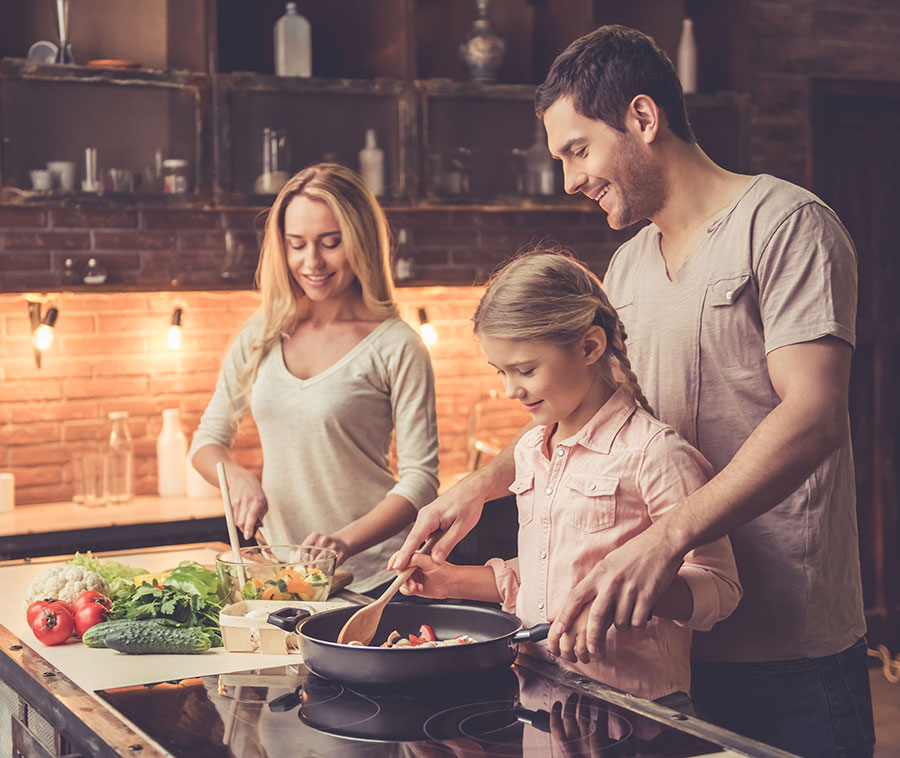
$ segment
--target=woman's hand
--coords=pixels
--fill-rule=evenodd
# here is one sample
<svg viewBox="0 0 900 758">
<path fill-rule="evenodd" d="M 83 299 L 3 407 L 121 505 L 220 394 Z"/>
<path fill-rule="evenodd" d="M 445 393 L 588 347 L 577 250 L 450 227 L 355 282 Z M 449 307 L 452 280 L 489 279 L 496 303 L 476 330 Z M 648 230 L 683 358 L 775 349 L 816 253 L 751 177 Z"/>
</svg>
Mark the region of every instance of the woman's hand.
<svg viewBox="0 0 900 758">
<path fill-rule="evenodd" d="M 252 538 L 268 509 L 268 503 L 260 483 L 251 471 L 230 462 L 225 464 L 225 468 L 230 498 L 234 515 L 235 527 L 241 531 L 246 539 Z"/>
<path fill-rule="evenodd" d="M 341 565 L 351 554 L 350 549 L 345 541 L 336 536 L 331 536 L 313 532 L 303 540 L 302 545 L 312 546 L 331 549 L 337 553 L 337 561 L 336 565 Z"/>
<path fill-rule="evenodd" d="M 455 576 L 459 567 L 448 563 L 438 563 L 429 555 L 418 553 L 413 553 L 408 565 L 417 567 L 410 577 L 400 588 L 400 592 L 405 595 L 415 595 L 432 598 L 443 599 L 454 595 L 455 587 Z"/>
</svg>

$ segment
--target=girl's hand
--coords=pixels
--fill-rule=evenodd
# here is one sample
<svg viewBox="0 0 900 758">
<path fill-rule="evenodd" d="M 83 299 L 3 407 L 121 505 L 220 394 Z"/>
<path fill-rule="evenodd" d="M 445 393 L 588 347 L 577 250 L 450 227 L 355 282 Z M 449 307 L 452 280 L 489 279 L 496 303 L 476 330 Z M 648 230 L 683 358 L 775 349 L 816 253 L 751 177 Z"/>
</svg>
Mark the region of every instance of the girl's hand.
<svg viewBox="0 0 900 758">
<path fill-rule="evenodd" d="M 587 633 L 591 607 L 588 605 L 583 607 L 572 623 L 559 639 L 559 655 L 565 660 L 573 663 L 577 662 L 588 663 L 592 658 L 587 646 Z"/>
<path fill-rule="evenodd" d="M 313 532 L 304 539 L 302 543 L 304 545 L 327 548 L 334 550 L 337 554 L 337 560 L 336 565 L 340 565 L 351 555 L 350 550 L 346 542 L 335 536 L 324 535 L 319 533 Z"/>
<path fill-rule="evenodd" d="M 260 483 L 251 471 L 232 463 L 226 463 L 226 472 L 229 494 L 234 515 L 235 527 L 241 531 L 246 539 L 252 538 L 268 509 L 268 503 Z"/>
<path fill-rule="evenodd" d="M 454 595 L 454 579 L 458 567 L 448 563 L 437 563 L 431 556 L 420 553 L 413 553 L 408 565 L 417 567 L 410 577 L 400 588 L 401 593 L 407 595 L 417 595 L 430 598 L 443 599 Z"/>
</svg>

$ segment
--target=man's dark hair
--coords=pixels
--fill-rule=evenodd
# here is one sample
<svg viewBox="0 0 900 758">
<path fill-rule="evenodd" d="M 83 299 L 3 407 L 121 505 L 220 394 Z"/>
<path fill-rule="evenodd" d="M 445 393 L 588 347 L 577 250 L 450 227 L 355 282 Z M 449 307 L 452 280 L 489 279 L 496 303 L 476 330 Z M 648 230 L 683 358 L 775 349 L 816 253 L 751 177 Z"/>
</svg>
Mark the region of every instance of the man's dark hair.
<svg viewBox="0 0 900 758">
<path fill-rule="evenodd" d="M 650 36 L 633 29 L 617 25 L 606 25 L 572 42 L 555 60 L 545 80 L 537 89 L 535 95 L 535 111 L 540 118 L 560 97 L 571 96 L 576 112 L 588 118 L 601 120 L 620 132 L 625 132 L 624 117 L 629 104 L 636 95 L 643 94 L 652 98 L 666 117 L 671 131 L 685 142 L 696 142 L 688 120 L 681 84 L 670 60 Z"/>
</svg>

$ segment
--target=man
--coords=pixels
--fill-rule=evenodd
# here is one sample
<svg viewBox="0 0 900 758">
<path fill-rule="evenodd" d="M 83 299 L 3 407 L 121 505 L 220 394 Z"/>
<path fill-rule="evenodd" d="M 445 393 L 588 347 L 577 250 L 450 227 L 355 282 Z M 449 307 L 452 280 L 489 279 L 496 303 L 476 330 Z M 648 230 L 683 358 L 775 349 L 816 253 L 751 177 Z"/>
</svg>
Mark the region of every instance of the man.
<svg viewBox="0 0 900 758">
<path fill-rule="evenodd" d="M 607 212 L 610 226 L 619 230 L 646 218 L 651 222 L 620 248 L 611 263 L 604 283 L 626 329 L 628 357 L 653 408 L 711 460 L 717 475 L 640 535 L 607 556 L 574 589 L 555 617 L 549 645 L 570 660 L 595 654 L 609 627 L 641 626 L 688 551 L 726 533 L 731 537 L 745 594 L 735 614 L 709 632 L 695 635 L 692 694 L 702 715 L 726 727 L 804 756 L 872 756 L 874 744 L 858 557 L 853 470 L 847 401 L 856 312 L 856 258 L 851 239 L 833 212 L 811 193 L 774 177 L 737 175 L 718 167 L 699 148 L 688 124 L 682 91 L 670 61 L 651 39 L 633 30 L 610 25 L 575 41 L 558 57 L 536 95 L 536 110 L 546 126 L 550 151 L 562 162 L 567 193 L 583 192 Z M 421 511 L 415 527 L 392 565 L 405 566 L 414 547 L 435 530 L 445 533 L 431 552 L 440 561 L 478 519 L 485 499 L 501 495 L 513 478 L 510 449 Z"/>
</svg>

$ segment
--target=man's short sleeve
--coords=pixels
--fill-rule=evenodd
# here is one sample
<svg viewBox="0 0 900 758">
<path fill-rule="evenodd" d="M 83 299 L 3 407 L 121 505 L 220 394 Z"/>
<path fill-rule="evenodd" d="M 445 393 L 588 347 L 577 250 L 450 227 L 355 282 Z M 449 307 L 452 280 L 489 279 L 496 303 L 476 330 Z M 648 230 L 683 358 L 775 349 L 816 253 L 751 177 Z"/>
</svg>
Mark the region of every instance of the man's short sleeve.
<svg viewBox="0 0 900 758">
<path fill-rule="evenodd" d="M 759 305 L 765 336 L 765 349 L 767 353 L 784 346 L 811 341 L 829 335 L 837 337 L 855 347 L 855 323 L 857 299 L 857 261 L 855 249 L 848 233 L 832 211 L 824 205 L 811 201 L 802 205 L 779 224 L 765 243 L 755 267 L 759 286 Z"/>
</svg>

